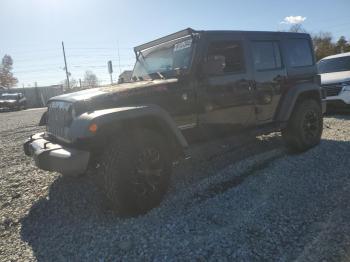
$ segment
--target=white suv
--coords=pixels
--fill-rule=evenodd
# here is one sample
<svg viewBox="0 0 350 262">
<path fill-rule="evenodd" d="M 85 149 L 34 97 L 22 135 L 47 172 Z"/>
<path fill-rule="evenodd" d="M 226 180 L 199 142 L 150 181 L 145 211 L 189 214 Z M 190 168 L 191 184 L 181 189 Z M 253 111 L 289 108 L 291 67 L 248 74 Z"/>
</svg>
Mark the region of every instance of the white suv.
<svg viewBox="0 0 350 262">
<path fill-rule="evenodd" d="M 329 56 L 322 59 L 318 62 L 318 71 L 321 76 L 321 81 L 322 87 L 326 89 L 327 95 L 327 107 L 334 108 L 350 108 L 350 52 Z"/>
</svg>

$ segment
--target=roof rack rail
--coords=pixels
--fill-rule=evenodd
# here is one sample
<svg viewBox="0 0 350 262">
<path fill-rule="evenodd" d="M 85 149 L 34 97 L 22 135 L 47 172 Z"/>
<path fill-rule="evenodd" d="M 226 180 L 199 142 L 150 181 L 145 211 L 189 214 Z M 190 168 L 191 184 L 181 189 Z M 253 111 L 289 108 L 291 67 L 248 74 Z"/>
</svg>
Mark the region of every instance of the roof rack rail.
<svg viewBox="0 0 350 262">
<path fill-rule="evenodd" d="M 166 36 L 152 41 L 135 47 L 134 49 L 135 53 L 163 43 L 167 42 L 183 37 L 191 34 L 196 32 L 195 30 L 191 28 L 188 28 L 180 31 Z"/>
</svg>

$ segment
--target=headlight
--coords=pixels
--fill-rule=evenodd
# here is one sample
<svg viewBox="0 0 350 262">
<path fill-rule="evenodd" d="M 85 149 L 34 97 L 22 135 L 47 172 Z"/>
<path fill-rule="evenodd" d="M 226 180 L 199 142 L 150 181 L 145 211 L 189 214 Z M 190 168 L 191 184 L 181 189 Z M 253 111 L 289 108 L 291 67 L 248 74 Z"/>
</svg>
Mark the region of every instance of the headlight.
<svg viewBox="0 0 350 262">
<path fill-rule="evenodd" d="M 350 84 L 348 85 L 343 86 L 343 90 L 341 91 L 350 91 Z"/>
<path fill-rule="evenodd" d="M 342 91 L 350 91 L 350 81 L 346 81 L 346 82 L 341 83 L 342 88 L 343 87 Z"/>
</svg>

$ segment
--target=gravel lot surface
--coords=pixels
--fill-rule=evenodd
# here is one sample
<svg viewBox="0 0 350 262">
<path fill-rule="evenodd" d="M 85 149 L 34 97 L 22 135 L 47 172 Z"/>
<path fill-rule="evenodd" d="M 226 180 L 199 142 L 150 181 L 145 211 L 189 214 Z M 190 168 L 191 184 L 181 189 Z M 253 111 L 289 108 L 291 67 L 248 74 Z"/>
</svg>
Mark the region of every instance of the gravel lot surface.
<svg viewBox="0 0 350 262">
<path fill-rule="evenodd" d="M 0 261 L 49 261 L 86 260 L 97 261 L 124 260 L 161 261 L 185 261 L 189 260 L 208 261 L 220 260 L 225 261 L 350 261 L 350 116 L 328 116 L 325 120 L 325 129 L 321 145 L 300 155 L 291 155 L 285 150 L 278 134 L 255 138 L 242 136 L 221 139 L 196 145 L 192 150 L 193 158 L 175 168 L 171 188 L 162 204 L 147 214 L 136 218 L 120 218 L 104 207 L 103 198 L 93 184 L 92 173 L 87 177 L 67 178 L 55 173 L 45 172 L 35 168 L 31 160 L 22 153 L 22 143 L 30 134 L 43 130 L 37 125 L 43 109 L 16 112 L 0 113 Z"/>
</svg>

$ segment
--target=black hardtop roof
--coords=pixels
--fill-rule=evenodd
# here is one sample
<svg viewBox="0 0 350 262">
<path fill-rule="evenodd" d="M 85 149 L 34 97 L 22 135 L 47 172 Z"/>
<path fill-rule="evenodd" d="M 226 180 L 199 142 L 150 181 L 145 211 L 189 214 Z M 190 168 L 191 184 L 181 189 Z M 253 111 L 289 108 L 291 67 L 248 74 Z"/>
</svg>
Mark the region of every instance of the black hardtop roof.
<svg viewBox="0 0 350 262">
<path fill-rule="evenodd" d="M 278 36 L 284 35 L 289 37 L 306 38 L 310 38 L 310 35 L 306 33 L 285 32 L 273 31 L 254 31 L 232 30 L 202 30 L 198 31 L 191 28 L 188 28 L 177 32 L 157 39 L 138 46 L 134 48 L 134 52 L 138 52 L 160 44 L 184 37 L 195 33 L 200 34 L 212 35 L 219 34 L 221 35 L 226 34 L 231 34 L 236 33 L 234 34 L 253 35 L 267 35 L 265 34 L 274 35 L 280 35 Z"/>
</svg>

